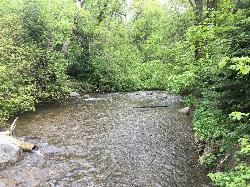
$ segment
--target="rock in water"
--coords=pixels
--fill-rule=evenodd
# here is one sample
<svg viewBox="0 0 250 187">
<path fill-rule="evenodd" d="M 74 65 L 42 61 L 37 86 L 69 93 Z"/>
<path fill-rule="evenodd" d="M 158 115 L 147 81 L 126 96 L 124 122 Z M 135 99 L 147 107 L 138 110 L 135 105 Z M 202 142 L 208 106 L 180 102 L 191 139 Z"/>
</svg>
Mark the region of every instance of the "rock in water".
<svg viewBox="0 0 250 187">
<path fill-rule="evenodd" d="M 181 109 L 178 111 L 186 115 L 190 115 L 191 111 L 192 111 L 190 107 L 185 107 Z"/>
<path fill-rule="evenodd" d="M 75 97 L 80 98 L 80 94 L 76 92 L 70 92 L 69 95 L 71 97 Z"/>
<path fill-rule="evenodd" d="M 18 146 L 14 144 L 7 141 L 1 140 L 0 141 L 0 168 L 5 166 L 11 164 L 15 163 L 21 159 L 22 153 L 22 149 Z"/>
<path fill-rule="evenodd" d="M 89 99 L 91 97 L 88 95 L 84 95 L 84 97 L 83 95 L 84 99 Z"/>
</svg>

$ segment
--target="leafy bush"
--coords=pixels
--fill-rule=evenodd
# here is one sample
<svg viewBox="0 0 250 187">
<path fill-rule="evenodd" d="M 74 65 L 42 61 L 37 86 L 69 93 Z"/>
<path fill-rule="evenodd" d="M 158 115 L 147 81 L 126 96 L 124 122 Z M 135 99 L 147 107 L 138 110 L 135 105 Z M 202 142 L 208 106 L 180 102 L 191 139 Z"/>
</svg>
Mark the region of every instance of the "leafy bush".
<svg viewBox="0 0 250 187">
<path fill-rule="evenodd" d="M 214 167 L 218 164 L 216 163 L 217 159 L 215 155 L 211 153 L 206 153 L 208 154 L 204 154 L 199 158 L 199 162 L 204 166 L 209 169 L 215 168 Z"/>
<path fill-rule="evenodd" d="M 56 5 L 61 6 L 60 2 L 49 4 L 45 1 L 26 1 L 22 3 L 18 1 L 14 2 L 7 0 L 3 0 L 0 4 L 0 61 L 0 120 L 1 122 L 9 118 L 10 116 L 19 112 L 34 110 L 35 104 L 41 101 L 46 100 L 58 99 L 62 97 L 67 90 L 65 83 L 66 77 L 65 72 L 66 62 L 61 52 L 54 50 L 55 44 L 67 36 L 67 34 L 58 34 L 62 31 L 57 22 L 57 17 L 49 10 Z M 60 12 L 59 9 L 54 9 L 54 13 Z"/>
<path fill-rule="evenodd" d="M 245 137 L 247 138 L 243 138 L 239 139 L 240 146 L 240 150 L 236 152 L 235 156 L 237 161 L 238 161 L 237 165 L 232 169 L 231 170 L 226 172 L 222 172 L 210 173 L 209 176 L 214 181 L 216 185 L 224 187 L 245 187 L 249 186 L 250 182 L 250 166 L 245 162 L 244 161 L 250 154 L 250 149 L 249 138 Z"/>
<path fill-rule="evenodd" d="M 250 167 L 246 164 L 240 164 L 237 166 L 232 170 L 228 172 L 224 172 L 210 173 L 208 176 L 214 181 L 216 185 L 223 187 L 246 187 L 249 185 L 250 175 Z"/>
</svg>

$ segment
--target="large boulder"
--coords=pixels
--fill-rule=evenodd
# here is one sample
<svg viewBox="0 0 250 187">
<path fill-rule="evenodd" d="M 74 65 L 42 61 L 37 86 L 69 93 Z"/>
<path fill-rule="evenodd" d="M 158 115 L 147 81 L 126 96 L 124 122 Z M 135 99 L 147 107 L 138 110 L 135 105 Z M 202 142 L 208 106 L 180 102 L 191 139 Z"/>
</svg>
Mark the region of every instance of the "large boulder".
<svg viewBox="0 0 250 187">
<path fill-rule="evenodd" d="M 11 164 L 15 163 L 21 159 L 22 154 L 22 150 L 19 146 L 14 144 L 15 143 L 9 142 L 9 141 L 5 139 L 0 137 L 0 167 L 2 167 Z"/>
</svg>

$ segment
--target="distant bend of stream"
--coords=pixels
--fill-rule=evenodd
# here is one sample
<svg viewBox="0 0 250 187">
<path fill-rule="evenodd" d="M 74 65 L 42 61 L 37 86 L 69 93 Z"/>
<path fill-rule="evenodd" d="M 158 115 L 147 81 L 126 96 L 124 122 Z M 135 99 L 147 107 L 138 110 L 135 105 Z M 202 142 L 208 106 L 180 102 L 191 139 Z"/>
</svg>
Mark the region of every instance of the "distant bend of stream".
<svg viewBox="0 0 250 187">
<path fill-rule="evenodd" d="M 208 180 L 205 173 L 198 164 L 198 156 L 195 149 L 193 134 L 190 119 L 177 111 L 181 108 L 179 97 L 165 92 L 151 92 L 122 93 L 104 94 L 90 94 L 90 99 L 72 99 L 65 103 L 58 104 L 54 103 L 45 105 L 33 113 L 26 113 L 18 118 L 16 136 L 25 138 L 30 142 L 38 144 L 38 149 L 30 153 L 25 153 L 22 160 L 16 164 L 0 170 L 0 186 L 65 186 L 98 187 L 197 187 L 208 186 Z M 169 106 L 167 107 L 140 108 L 140 106 Z"/>
</svg>

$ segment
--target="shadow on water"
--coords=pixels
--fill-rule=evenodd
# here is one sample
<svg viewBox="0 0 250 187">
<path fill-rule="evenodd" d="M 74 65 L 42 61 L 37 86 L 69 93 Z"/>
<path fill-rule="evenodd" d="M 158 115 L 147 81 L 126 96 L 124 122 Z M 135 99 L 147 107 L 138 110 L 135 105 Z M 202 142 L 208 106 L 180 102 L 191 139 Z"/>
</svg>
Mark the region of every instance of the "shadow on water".
<svg viewBox="0 0 250 187">
<path fill-rule="evenodd" d="M 25 154 L 23 159 L 15 165 L 0 171 L 0 186 L 95 186 L 100 187 L 104 186 L 131 187 L 195 187 L 208 186 L 208 180 L 205 173 L 197 163 L 198 158 L 193 141 L 193 134 L 190 119 L 178 112 L 180 99 L 178 96 L 170 95 L 165 92 L 133 92 L 135 93 L 107 94 L 92 94 L 89 99 L 74 99 L 64 104 L 49 104 L 39 108 L 35 113 L 28 113 L 21 116 L 18 122 L 16 135 L 20 137 L 26 137 L 29 141 L 38 144 L 38 149 L 31 153 Z M 169 107 L 141 108 L 137 106 L 167 106 Z"/>
</svg>

